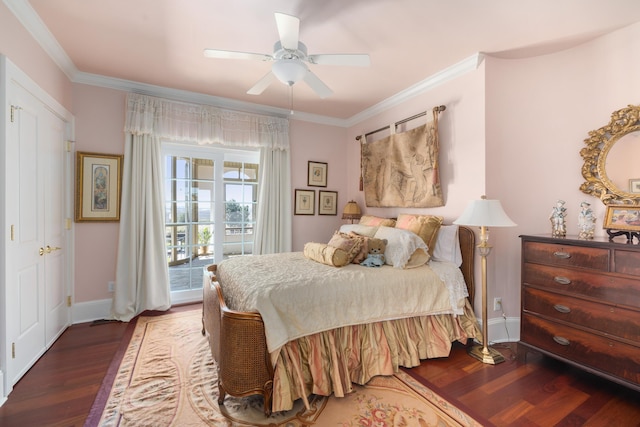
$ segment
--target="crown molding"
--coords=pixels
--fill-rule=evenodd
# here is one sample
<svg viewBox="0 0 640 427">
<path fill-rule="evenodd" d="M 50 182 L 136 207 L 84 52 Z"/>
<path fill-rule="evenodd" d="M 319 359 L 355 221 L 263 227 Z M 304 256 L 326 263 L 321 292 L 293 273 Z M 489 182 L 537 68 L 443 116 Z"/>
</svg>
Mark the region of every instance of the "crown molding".
<svg viewBox="0 0 640 427">
<path fill-rule="evenodd" d="M 427 78 L 365 110 L 357 114 L 346 120 L 346 126 L 350 127 L 405 102 L 410 99 L 422 94 L 446 82 L 454 79 L 468 72 L 476 70 L 480 66 L 484 59 L 484 54 L 478 52 L 459 62 Z"/>
<path fill-rule="evenodd" d="M 24 0 L 2 0 L 7 7 L 15 16 L 23 26 L 34 38 L 70 80 L 73 81 L 78 71 L 74 64 L 61 46 L 32 7 L 28 1 Z"/>
<path fill-rule="evenodd" d="M 252 113 L 269 115 L 333 126 L 348 128 L 411 99 L 479 67 L 485 57 L 482 53 L 477 53 L 451 66 L 347 119 L 343 119 L 273 107 L 193 92 L 152 85 L 138 82 L 81 72 L 77 68 L 32 7 L 27 0 L 2 0 L 21 23 L 65 74 L 71 82 L 145 94 L 177 100 L 204 104 Z"/>
</svg>

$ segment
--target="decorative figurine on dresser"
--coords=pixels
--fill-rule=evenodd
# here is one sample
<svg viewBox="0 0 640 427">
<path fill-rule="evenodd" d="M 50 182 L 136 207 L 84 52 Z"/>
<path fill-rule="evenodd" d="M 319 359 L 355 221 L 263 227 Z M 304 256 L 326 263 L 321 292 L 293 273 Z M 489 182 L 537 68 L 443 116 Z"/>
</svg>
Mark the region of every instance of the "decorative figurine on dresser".
<svg viewBox="0 0 640 427">
<path fill-rule="evenodd" d="M 566 226 L 565 222 L 566 212 L 566 208 L 564 207 L 565 201 L 561 200 L 558 200 L 553 208 L 549 218 L 551 222 L 552 228 L 552 237 L 566 237 Z"/>
<path fill-rule="evenodd" d="M 578 216 L 578 223 L 579 231 L 578 238 L 586 240 L 593 239 L 595 230 L 595 226 L 596 218 L 594 215 L 589 203 L 585 201 L 580 204 L 581 209 Z"/>
</svg>

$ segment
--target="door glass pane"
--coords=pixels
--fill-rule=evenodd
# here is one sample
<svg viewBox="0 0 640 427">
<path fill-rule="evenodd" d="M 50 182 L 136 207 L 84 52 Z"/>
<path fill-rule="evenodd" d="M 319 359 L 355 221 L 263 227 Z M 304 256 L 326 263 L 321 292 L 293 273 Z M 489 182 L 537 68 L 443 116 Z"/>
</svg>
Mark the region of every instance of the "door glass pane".
<svg viewBox="0 0 640 427">
<path fill-rule="evenodd" d="M 182 156 L 165 156 L 165 194 L 166 206 L 165 213 L 167 260 L 169 268 L 171 291 L 176 291 L 198 289 L 202 287 L 202 267 L 211 263 L 214 258 L 214 211 L 213 207 L 214 177 L 214 160 Z"/>
<path fill-rule="evenodd" d="M 255 223 L 257 192 L 258 168 L 257 164 L 241 162 L 224 162 L 224 187 L 225 193 L 224 197 L 225 211 L 225 236 L 223 245 L 225 257 L 252 254 L 253 242 L 253 231 Z"/>
</svg>

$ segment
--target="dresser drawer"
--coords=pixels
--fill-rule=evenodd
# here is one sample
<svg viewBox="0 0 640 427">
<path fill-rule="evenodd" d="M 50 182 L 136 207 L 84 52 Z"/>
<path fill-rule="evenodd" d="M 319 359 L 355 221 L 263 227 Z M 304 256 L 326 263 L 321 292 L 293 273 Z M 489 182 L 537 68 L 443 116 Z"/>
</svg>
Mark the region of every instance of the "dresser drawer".
<svg viewBox="0 0 640 427">
<path fill-rule="evenodd" d="M 636 276 L 640 277 L 640 252 L 635 251 L 623 250 L 615 250 L 615 260 L 613 270 L 617 273 Z"/>
<path fill-rule="evenodd" d="M 612 375 L 635 384 L 640 384 L 640 348 L 592 334 L 550 321 L 542 319 L 527 313 L 523 313 L 521 333 L 521 341 L 527 344 L 549 352 L 572 361 Z"/>
<path fill-rule="evenodd" d="M 569 293 L 589 298 L 593 300 L 606 301 L 613 304 L 640 308 L 640 280 L 618 276 L 603 274 L 582 270 L 536 264 L 525 263 L 522 267 L 522 276 L 523 284 L 532 285 L 545 288 L 553 291 Z"/>
<path fill-rule="evenodd" d="M 528 312 L 535 313 L 565 322 L 574 324 L 610 335 L 636 342 L 640 347 L 640 311 L 627 310 L 613 306 L 583 300 L 567 296 L 528 287 L 525 287 L 522 298 L 523 302 L 523 309 Z"/>
<path fill-rule="evenodd" d="M 604 248 L 586 247 L 547 243 L 525 241 L 523 244 L 523 257 L 525 262 L 531 262 L 559 266 L 585 268 L 601 271 L 608 271 L 609 267 L 609 250 Z"/>
</svg>

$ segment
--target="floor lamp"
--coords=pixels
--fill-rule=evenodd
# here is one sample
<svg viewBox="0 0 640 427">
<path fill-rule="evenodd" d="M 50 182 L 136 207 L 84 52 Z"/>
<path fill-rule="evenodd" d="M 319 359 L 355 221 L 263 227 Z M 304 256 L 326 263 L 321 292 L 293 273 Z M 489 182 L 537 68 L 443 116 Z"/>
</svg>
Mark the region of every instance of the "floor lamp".
<svg viewBox="0 0 640 427">
<path fill-rule="evenodd" d="M 476 226 L 480 227 L 480 244 L 477 245 L 481 259 L 482 289 L 482 318 L 483 340 L 482 345 L 473 345 L 469 350 L 469 354 L 473 357 L 484 363 L 491 364 L 497 364 L 505 361 L 504 357 L 496 350 L 488 346 L 487 301 L 487 257 L 490 253 L 492 248 L 488 243 L 489 234 L 488 227 L 508 227 L 516 225 L 505 213 L 499 200 L 488 200 L 485 195 L 479 200 L 475 200 L 470 203 L 460 217 L 452 223 L 467 226 Z"/>
</svg>

